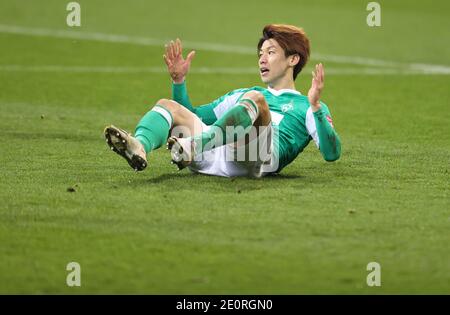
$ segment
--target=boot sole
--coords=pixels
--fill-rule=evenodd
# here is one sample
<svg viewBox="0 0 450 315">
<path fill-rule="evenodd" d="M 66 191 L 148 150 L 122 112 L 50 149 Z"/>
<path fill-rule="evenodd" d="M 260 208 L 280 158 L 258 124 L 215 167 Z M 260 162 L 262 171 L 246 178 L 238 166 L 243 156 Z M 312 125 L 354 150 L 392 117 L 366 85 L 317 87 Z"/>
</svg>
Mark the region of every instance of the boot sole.
<svg viewBox="0 0 450 315">
<path fill-rule="evenodd" d="M 179 143 L 177 138 L 173 137 L 170 137 L 167 142 L 167 148 L 170 152 L 172 158 L 171 163 L 176 165 L 180 171 L 190 165 L 190 161 L 186 161 L 186 155 L 183 148 L 180 143 Z M 175 146 L 178 145 L 178 151 L 179 152 L 175 151 L 174 145 Z"/>
<path fill-rule="evenodd" d="M 105 138 L 108 145 L 110 149 L 119 155 L 122 156 L 135 171 L 140 171 L 144 170 L 147 166 L 147 162 L 143 158 L 136 154 L 134 154 L 130 157 L 126 154 L 128 146 L 127 140 L 122 136 L 121 131 L 114 127 L 106 127 L 104 133 Z M 112 135 L 120 140 L 118 143 L 114 143 L 112 140 Z"/>
</svg>

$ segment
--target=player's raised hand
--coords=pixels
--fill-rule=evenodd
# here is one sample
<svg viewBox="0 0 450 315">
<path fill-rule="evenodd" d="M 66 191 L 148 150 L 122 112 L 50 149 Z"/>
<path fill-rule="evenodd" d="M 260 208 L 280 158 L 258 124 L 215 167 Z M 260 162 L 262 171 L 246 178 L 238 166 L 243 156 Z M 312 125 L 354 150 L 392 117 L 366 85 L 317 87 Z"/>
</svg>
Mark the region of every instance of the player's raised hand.
<svg viewBox="0 0 450 315">
<path fill-rule="evenodd" d="M 182 45 L 180 39 L 176 39 L 176 41 L 171 41 L 170 43 L 165 45 L 165 53 L 163 57 L 168 69 L 168 71 L 174 83 L 182 83 L 189 70 L 191 62 L 195 55 L 195 51 L 191 51 L 184 60 L 182 53 Z"/>
<path fill-rule="evenodd" d="M 308 98 L 311 105 L 311 107 L 314 112 L 320 109 L 320 96 L 324 86 L 324 69 L 322 64 L 320 63 L 315 66 L 315 71 L 312 72 L 312 77 L 313 75 L 311 87 L 308 92 Z"/>
</svg>

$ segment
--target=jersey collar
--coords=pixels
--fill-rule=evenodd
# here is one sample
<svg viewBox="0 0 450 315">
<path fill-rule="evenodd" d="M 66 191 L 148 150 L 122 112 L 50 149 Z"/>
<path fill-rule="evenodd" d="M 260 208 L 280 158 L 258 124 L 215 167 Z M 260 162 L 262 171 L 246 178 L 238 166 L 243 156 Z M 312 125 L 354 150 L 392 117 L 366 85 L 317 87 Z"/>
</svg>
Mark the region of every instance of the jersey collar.
<svg viewBox="0 0 450 315">
<path fill-rule="evenodd" d="M 277 96 L 283 95 L 281 94 L 288 93 L 293 94 L 302 95 L 299 91 L 291 89 L 284 89 L 276 90 L 270 87 L 269 87 L 266 89 L 274 95 Z"/>
</svg>

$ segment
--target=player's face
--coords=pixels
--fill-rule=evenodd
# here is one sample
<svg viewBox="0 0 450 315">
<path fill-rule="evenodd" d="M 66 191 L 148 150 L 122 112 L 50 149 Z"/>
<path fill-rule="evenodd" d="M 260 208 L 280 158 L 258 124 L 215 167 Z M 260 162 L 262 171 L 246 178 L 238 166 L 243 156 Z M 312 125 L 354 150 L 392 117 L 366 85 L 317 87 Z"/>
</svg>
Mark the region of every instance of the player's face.
<svg viewBox="0 0 450 315">
<path fill-rule="evenodd" d="M 285 55 L 284 51 L 275 39 L 267 39 L 263 44 L 260 50 L 259 55 L 259 64 L 260 74 L 262 81 L 266 84 L 270 85 L 282 79 L 288 75 L 289 63 L 289 59 Z"/>
</svg>

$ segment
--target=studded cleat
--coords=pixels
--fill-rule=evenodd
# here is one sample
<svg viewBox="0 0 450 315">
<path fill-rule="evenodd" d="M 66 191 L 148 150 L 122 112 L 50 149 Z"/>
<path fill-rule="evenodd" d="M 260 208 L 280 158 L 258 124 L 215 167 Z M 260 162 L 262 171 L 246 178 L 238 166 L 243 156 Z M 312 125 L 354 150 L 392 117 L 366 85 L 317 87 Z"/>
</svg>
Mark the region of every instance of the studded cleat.
<svg viewBox="0 0 450 315">
<path fill-rule="evenodd" d="M 127 160 L 128 164 L 136 171 L 140 171 L 144 170 L 147 166 L 146 153 L 144 148 L 142 144 L 135 138 L 132 135 L 125 131 L 112 125 L 105 128 L 104 133 L 105 138 L 106 142 L 110 149 L 118 154 Z"/>
<path fill-rule="evenodd" d="M 194 150 L 194 143 L 191 138 L 184 138 L 170 137 L 167 142 L 167 149 L 171 151 L 171 159 L 172 157 L 171 163 L 177 165 L 178 169 L 181 170 L 188 166 L 192 163 Z"/>
</svg>

